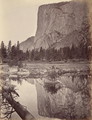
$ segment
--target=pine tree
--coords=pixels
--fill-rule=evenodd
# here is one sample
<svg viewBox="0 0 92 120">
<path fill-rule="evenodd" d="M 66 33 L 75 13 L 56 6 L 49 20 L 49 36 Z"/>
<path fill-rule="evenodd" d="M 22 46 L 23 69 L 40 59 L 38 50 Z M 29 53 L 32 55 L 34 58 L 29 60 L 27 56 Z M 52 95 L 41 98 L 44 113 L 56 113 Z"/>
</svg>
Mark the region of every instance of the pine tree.
<svg viewBox="0 0 92 120">
<path fill-rule="evenodd" d="M 16 59 L 19 60 L 20 52 L 20 48 L 19 41 L 17 41 L 16 52 Z"/>
<path fill-rule="evenodd" d="M 6 59 L 7 57 L 7 51 L 3 41 L 1 43 L 1 56 L 2 60 Z"/>
<path fill-rule="evenodd" d="M 12 58 L 11 57 L 11 39 L 8 44 L 8 59 Z"/>
<path fill-rule="evenodd" d="M 29 52 L 27 48 L 26 54 L 26 58 L 28 61 L 29 57 Z"/>
<path fill-rule="evenodd" d="M 34 48 L 31 52 L 31 59 L 33 62 L 35 54 Z"/>
<path fill-rule="evenodd" d="M 11 57 L 12 61 L 14 59 L 16 59 L 17 53 L 16 54 L 17 49 L 16 51 L 16 46 L 13 45 L 11 48 Z"/>
<path fill-rule="evenodd" d="M 11 39 L 8 44 L 8 52 L 11 52 Z"/>
<path fill-rule="evenodd" d="M 19 41 L 17 41 L 17 51 L 21 50 L 20 49 Z"/>
<path fill-rule="evenodd" d="M 40 60 L 43 60 L 45 56 L 45 50 L 41 47 L 39 52 L 40 58 Z"/>
</svg>

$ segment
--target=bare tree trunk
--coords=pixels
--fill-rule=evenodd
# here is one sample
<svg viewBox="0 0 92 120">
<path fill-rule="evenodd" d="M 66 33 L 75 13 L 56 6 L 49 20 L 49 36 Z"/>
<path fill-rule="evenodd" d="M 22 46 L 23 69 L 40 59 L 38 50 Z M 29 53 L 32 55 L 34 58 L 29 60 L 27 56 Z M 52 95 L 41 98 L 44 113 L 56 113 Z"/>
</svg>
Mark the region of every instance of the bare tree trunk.
<svg viewBox="0 0 92 120">
<path fill-rule="evenodd" d="M 35 119 L 32 114 L 28 111 L 26 111 L 28 110 L 24 108 L 23 105 L 22 105 L 18 102 L 15 101 L 10 95 L 6 95 L 6 93 L 3 93 L 3 96 L 15 110 L 17 113 L 22 119 L 23 120 L 35 120 Z"/>
</svg>

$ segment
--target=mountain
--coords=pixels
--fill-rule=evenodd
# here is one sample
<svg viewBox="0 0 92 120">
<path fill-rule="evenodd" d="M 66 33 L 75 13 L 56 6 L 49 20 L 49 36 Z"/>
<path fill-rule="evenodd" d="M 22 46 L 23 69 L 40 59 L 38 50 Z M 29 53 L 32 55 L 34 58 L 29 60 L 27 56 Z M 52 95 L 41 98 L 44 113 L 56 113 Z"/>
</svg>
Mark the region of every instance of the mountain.
<svg viewBox="0 0 92 120">
<path fill-rule="evenodd" d="M 34 36 L 33 36 L 31 37 L 30 37 L 26 40 L 20 43 L 20 49 L 24 51 L 25 53 L 27 49 L 31 51 L 33 48 L 34 50 Z"/>
<path fill-rule="evenodd" d="M 77 45 L 81 42 L 80 41 L 84 40 L 84 34 L 82 34 L 83 29 L 83 25 L 85 26 L 86 25 L 85 21 L 88 22 L 88 16 L 87 18 L 88 12 L 87 6 L 85 2 L 71 1 L 69 2 L 62 2 L 58 3 L 50 4 L 43 5 L 39 7 L 38 14 L 37 29 L 34 41 L 34 47 L 38 49 L 38 48 L 42 47 L 42 48 L 46 49 L 50 47 L 58 48 L 67 46 L 71 46 L 73 44 Z M 87 40 L 86 37 L 85 39 Z M 84 24 L 85 23 L 85 25 Z"/>
<path fill-rule="evenodd" d="M 67 46 L 71 47 L 73 43 L 75 46 L 78 46 L 79 43 L 81 43 L 79 42 L 83 40 L 83 36 L 80 35 L 82 34 L 78 31 L 76 30 L 71 33 L 67 35 L 62 39 L 59 40 L 61 41 L 56 42 L 50 46 L 53 48 L 59 49 L 65 47 L 69 47 Z"/>
</svg>

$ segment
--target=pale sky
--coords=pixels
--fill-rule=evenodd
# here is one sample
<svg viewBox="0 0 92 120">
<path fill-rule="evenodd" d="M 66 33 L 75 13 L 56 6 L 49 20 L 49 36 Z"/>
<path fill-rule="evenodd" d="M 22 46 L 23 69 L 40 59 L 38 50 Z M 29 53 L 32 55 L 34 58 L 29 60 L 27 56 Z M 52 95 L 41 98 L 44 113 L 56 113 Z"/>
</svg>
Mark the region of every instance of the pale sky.
<svg viewBox="0 0 92 120">
<path fill-rule="evenodd" d="M 27 39 L 28 37 L 33 36 L 35 35 L 37 26 L 37 17 L 38 7 L 41 5 L 51 3 L 55 3 L 65 1 L 70 1 L 68 0 L 0 0 L 0 41 L 4 41 L 4 42 L 7 46 L 8 41 L 11 40 L 13 45 L 14 43 L 15 45 L 16 41 L 17 41 L 21 42 Z"/>
</svg>

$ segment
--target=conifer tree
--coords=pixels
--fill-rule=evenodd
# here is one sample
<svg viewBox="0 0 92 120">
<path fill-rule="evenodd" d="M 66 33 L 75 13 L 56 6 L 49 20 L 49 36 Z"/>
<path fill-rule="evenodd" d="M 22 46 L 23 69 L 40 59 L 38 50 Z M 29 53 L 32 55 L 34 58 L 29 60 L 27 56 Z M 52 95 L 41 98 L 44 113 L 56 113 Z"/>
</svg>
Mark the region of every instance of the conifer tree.
<svg viewBox="0 0 92 120">
<path fill-rule="evenodd" d="M 1 43 L 1 57 L 3 61 L 6 57 L 7 59 L 7 51 L 3 41 Z"/>
<path fill-rule="evenodd" d="M 8 54 L 8 57 L 10 60 L 11 56 L 11 39 L 8 44 L 8 52 L 7 50 Z"/>
</svg>

